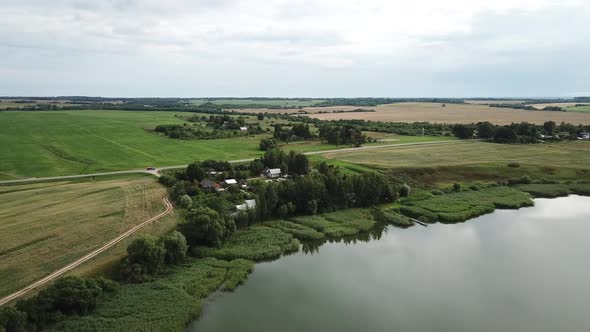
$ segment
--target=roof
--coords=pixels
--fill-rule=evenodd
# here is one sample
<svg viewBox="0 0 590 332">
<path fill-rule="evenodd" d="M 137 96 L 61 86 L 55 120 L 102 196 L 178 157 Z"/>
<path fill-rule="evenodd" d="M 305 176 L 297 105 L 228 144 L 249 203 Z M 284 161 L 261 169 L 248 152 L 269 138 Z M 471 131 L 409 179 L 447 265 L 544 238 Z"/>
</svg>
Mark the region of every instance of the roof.
<svg viewBox="0 0 590 332">
<path fill-rule="evenodd" d="M 205 179 L 200 182 L 201 187 L 208 188 L 215 188 L 217 184 L 215 181 Z"/>
<path fill-rule="evenodd" d="M 256 206 L 256 200 L 252 199 L 253 200 L 245 200 L 243 204 L 239 205 L 236 205 L 236 209 L 241 211 L 250 209 L 254 209 Z"/>
<path fill-rule="evenodd" d="M 274 168 L 272 169 L 268 169 L 267 172 L 269 174 L 281 174 L 281 169 L 279 168 Z"/>
<path fill-rule="evenodd" d="M 226 179 L 225 182 L 227 184 L 237 184 L 237 181 L 234 179 Z"/>
<path fill-rule="evenodd" d="M 240 130 L 243 131 L 247 131 L 247 127 L 240 127 Z"/>
</svg>

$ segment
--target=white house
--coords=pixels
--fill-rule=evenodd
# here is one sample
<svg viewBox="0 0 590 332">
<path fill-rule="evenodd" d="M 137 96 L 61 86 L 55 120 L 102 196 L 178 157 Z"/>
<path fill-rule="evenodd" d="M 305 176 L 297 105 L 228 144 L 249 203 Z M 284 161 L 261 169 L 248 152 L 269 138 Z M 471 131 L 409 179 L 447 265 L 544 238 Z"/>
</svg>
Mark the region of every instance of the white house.
<svg viewBox="0 0 590 332">
<path fill-rule="evenodd" d="M 243 132 L 248 130 L 248 128 L 246 127 L 240 127 L 240 131 L 242 131 Z"/>
<path fill-rule="evenodd" d="M 281 176 L 281 169 L 279 168 L 275 168 L 271 169 L 268 169 L 264 170 L 264 175 L 267 177 L 272 178 L 276 178 Z"/>
<path fill-rule="evenodd" d="M 250 200 L 245 200 L 243 204 L 239 205 L 236 205 L 236 209 L 239 211 L 243 211 L 256 208 L 256 200 L 252 199 Z"/>
<path fill-rule="evenodd" d="M 588 132 L 581 132 L 578 137 L 581 139 L 590 139 L 590 133 Z"/>
<path fill-rule="evenodd" d="M 236 185 L 237 183 L 238 182 L 234 179 L 227 179 L 224 181 L 226 185 Z"/>
</svg>

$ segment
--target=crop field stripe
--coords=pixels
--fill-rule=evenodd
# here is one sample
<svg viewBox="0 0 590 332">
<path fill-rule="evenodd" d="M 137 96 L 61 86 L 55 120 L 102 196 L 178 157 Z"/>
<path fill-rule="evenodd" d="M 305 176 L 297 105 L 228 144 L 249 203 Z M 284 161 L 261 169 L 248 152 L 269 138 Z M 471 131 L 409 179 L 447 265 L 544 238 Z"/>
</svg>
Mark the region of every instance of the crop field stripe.
<svg viewBox="0 0 590 332">
<path fill-rule="evenodd" d="M 126 238 L 147 224 L 160 218 L 166 215 L 172 211 L 173 207 L 169 200 L 165 197 L 163 201 L 166 207 L 166 210 L 140 224 L 135 226 L 104 245 L 81 258 L 50 274 L 47 276 L 20 290 L 12 294 L 0 299 L 0 306 L 10 302 L 16 299 L 32 290 L 41 286 L 73 269 L 112 247 Z"/>
</svg>

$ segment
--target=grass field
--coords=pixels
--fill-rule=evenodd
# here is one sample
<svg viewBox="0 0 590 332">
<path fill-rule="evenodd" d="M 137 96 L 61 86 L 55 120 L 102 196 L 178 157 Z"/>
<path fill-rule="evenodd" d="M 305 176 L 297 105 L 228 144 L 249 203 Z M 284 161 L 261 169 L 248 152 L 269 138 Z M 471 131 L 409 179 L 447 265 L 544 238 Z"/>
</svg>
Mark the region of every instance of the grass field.
<svg viewBox="0 0 590 332">
<path fill-rule="evenodd" d="M 551 120 L 559 123 L 563 121 L 575 124 L 590 124 L 590 114 L 574 112 L 529 111 L 506 108 L 497 108 L 479 104 L 448 104 L 444 107 L 439 103 L 398 103 L 371 107 L 376 112 L 349 112 L 339 113 L 309 114 L 310 117 L 326 120 L 349 119 L 358 119 L 376 121 L 401 122 L 417 122 L 426 121 L 436 123 L 476 123 L 482 121 L 487 121 L 497 124 L 506 124 L 525 121 L 538 124 Z M 359 107 L 347 106 L 340 107 L 321 108 L 327 110 L 351 110 Z M 310 107 L 303 109 L 312 113 L 317 112 L 319 108 Z"/>
<path fill-rule="evenodd" d="M 186 140 L 172 139 L 150 132 L 159 124 L 182 124 L 189 117 L 197 113 L 129 111 L 54 111 L 50 112 L 0 112 L 0 121 L 3 125 L 3 129 L 0 133 L 0 180 L 34 177 L 53 176 L 133 169 L 141 169 L 147 166 L 164 166 L 188 164 L 193 161 L 209 159 L 228 160 L 252 158 L 260 155 L 259 142 L 263 135 L 211 140 Z M 349 147 L 325 144 L 318 141 L 283 145 L 283 149 L 304 152 Z M 443 137 L 421 137 L 399 136 L 392 138 L 388 144 L 447 139 Z M 272 122 L 286 122 L 286 120 L 265 119 L 261 126 L 269 129 Z"/>
<path fill-rule="evenodd" d="M 567 107 L 566 110 L 568 112 L 577 112 L 590 113 L 590 105 L 586 106 L 575 106 Z"/>
<path fill-rule="evenodd" d="M 351 152 L 334 152 L 323 155 L 326 158 L 364 165 L 371 165 L 383 168 L 408 167 L 424 167 L 493 164 L 505 164 L 511 162 L 517 162 L 524 165 L 532 165 L 558 167 L 586 169 L 590 169 L 590 141 L 573 141 L 569 142 L 546 144 L 530 144 L 522 145 L 500 144 L 480 142 L 464 142 L 460 144 L 448 143 L 442 143 L 435 146 L 413 146 L 390 148 L 384 148 L 365 151 Z"/>
<path fill-rule="evenodd" d="M 164 206 L 161 199 L 166 193 L 164 188 L 156 182 L 152 176 L 142 175 L 135 176 L 104 178 L 100 180 L 77 180 L 4 186 L 0 186 L 0 233 L 3 237 L 0 246 L 0 295 L 6 295 L 71 262 L 117 236 L 124 231 L 164 210 Z"/>
</svg>

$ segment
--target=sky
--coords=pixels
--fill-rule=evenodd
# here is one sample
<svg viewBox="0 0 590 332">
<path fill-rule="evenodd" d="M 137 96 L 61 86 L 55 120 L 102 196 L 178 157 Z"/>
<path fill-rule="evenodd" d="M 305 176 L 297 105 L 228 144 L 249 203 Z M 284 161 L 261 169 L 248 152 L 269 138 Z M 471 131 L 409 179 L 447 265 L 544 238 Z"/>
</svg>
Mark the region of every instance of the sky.
<svg viewBox="0 0 590 332">
<path fill-rule="evenodd" d="M 76 95 L 118 97 L 185 97 L 257 96 L 278 97 L 566 97 L 590 95 L 590 0 L 291 0 L 92 0 L 0 0 L 0 96 L 55 96 Z"/>
</svg>

